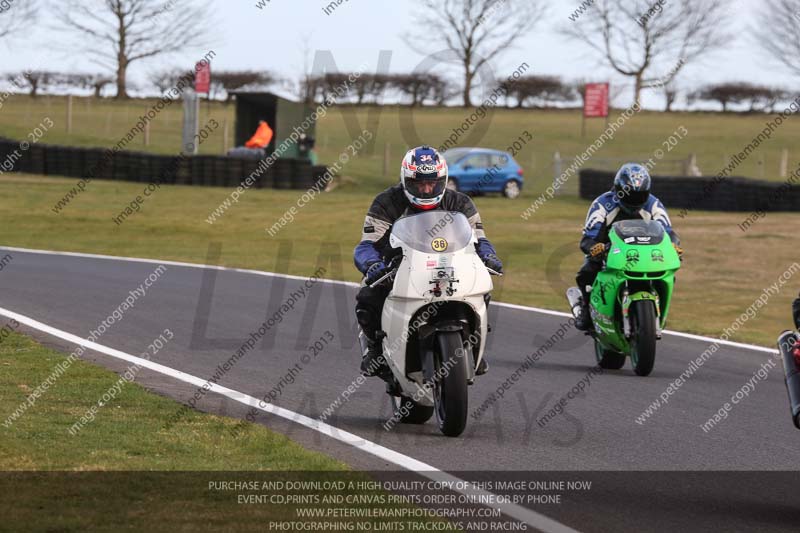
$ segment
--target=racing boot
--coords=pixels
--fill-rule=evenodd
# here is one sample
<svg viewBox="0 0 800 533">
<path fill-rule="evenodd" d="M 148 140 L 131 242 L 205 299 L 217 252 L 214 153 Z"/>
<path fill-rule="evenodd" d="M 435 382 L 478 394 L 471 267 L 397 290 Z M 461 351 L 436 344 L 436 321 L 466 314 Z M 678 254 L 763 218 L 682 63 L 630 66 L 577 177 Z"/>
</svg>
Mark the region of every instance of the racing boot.
<svg viewBox="0 0 800 533">
<path fill-rule="evenodd" d="M 584 303 L 586 300 L 585 298 L 581 303 L 580 313 L 576 319 L 575 324 L 576 329 L 582 331 L 590 331 L 592 328 L 592 322 L 588 304 Z"/>
<path fill-rule="evenodd" d="M 362 345 L 364 348 L 360 368 L 363 375 L 368 377 L 381 376 L 391 372 L 384 358 L 382 350 L 382 344 L 381 340 L 373 340 L 362 333 Z"/>
</svg>

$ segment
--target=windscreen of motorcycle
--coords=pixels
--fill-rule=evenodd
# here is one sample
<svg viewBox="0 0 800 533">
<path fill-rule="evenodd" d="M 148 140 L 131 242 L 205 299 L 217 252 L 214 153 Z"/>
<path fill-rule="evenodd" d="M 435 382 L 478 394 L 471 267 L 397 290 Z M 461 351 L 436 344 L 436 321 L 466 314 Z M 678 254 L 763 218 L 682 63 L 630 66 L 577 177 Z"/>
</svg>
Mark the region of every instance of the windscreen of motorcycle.
<svg viewBox="0 0 800 533">
<path fill-rule="evenodd" d="M 625 220 L 613 224 L 613 229 L 624 242 L 629 244 L 650 245 L 655 245 L 661 242 L 665 233 L 663 225 L 656 221 L 634 220 Z"/>
<path fill-rule="evenodd" d="M 413 249 L 425 253 L 450 253 L 465 248 L 472 240 L 473 231 L 464 213 L 435 210 L 420 213 L 401 218 L 394 223 L 392 230 L 392 235 Z"/>
</svg>

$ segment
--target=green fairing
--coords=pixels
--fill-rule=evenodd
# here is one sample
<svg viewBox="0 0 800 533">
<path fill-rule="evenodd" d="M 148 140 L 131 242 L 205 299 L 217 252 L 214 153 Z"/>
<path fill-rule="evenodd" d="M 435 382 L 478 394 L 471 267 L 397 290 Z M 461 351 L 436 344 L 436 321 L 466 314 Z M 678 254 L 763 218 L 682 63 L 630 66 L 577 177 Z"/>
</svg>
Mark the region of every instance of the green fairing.
<svg viewBox="0 0 800 533">
<path fill-rule="evenodd" d="M 637 236 L 624 238 L 618 230 L 636 233 L 637 229 L 654 229 L 656 222 L 626 221 L 614 225 L 609 235 L 611 241 L 605 268 L 598 275 L 591 290 L 590 309 L 597 335 L 596 340 L 604 347 L 630 356 L 631 347 L 624 335 L 622 318 L 634 301 L 648 299 L 654 301 L 661 328 L 665 326 L 675 282 L 675 273 L 680 267 L 680 259 L 668 235 L 662 231 L 659 237 Z M 627 281 L 631 288 L 627 301 L 623 301 L 623 291 Z"/>
</svg>

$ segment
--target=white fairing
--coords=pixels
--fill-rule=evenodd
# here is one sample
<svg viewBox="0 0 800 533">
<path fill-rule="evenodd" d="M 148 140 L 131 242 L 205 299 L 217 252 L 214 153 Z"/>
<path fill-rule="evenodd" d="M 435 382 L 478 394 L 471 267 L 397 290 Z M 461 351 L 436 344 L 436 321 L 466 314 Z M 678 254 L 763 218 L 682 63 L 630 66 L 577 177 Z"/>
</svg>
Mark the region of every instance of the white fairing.
<svg viewBox="0 0 800 533">
<path fill-rule="evenodd" d="M 406 376 L 406 357 L 408 341 L 420 324 L 412 324 L 413 316 L 422 308 L 433 302 L 455 301 L 467 303 L 476 315 L 480 336 L 479 351 L 476 363 L 482 358 L 487 334 L 487 312 L 484 296 L 493 289 L 491 276 L 475 251 L 476 237 L 466 217 L 460 213 L 440 211 L 429 211 L 401 219 L 394 223 L 389 243 L 392 248 L 402 248 L 403 258 L 398 269 L 392 289 L 384 305 L 381 320 L 382 328 L 386 335 L 383 341 L 385 356 L 404 394 L 425 405 L 433 405 L 432 395 L 422 387 L 421 372 Z M 474 376 L 473 354 L 468 354 L 468 370 L 470 378 Z M 433 292 L 438 278 L 441 292 L 438 296 Z M 458 281 L 449 283 L 448 277 Z M 436 321 L 436 317 L 431 315 L 431 321 Z"/>
</svg>

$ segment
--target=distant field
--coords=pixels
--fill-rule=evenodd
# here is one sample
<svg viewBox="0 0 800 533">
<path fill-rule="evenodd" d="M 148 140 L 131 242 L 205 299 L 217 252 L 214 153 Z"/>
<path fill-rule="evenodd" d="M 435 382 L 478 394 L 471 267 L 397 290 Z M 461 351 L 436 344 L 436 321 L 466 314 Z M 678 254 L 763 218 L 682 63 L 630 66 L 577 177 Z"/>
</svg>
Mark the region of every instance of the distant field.
<svg viewBox="0 0 800 533">
<path fill-rule="evenodd" d="M 642 111 L 616 133 L 615 139 L 597 152 L 588 166 L 610 169 L 629 159 L 648 160 L 659 148 L 665 151 L 664 160 L 654 168 L 656 173 L 673 174 L 680 166 L 678 162 L 694 152 L 703 175 L 714 174 L 720 170 L 731 155 L 738 152 L 762 130 L 770 116 L 708 113 L 663 113 Z M 334 161 L 353 139 L 344 118 L 354 118 L 360 127 L 366 127 L 369 114 L 378 118 L 374 149 L 366 149 L 343 168 L 346 188 L 358 183 L 373 191 L 396 181 L 398 162 L 407 148 L 419 142 L 440 146 L 472 111 L 459 108 L 352 107 L 344 106 L 331 110 L 319 123 L 317 134 L 319 160 L 323 163 Z M 499 109 L 479 120 L 458 141 L 463 144 L 474 131 L 486 128 L 485 134 L 470 140 L 467 144 L 506 149 L 527 130 L 534 138 L 522 147 L 517 158 L 525 169 L 529 189 L 542 190 L 553 177 L 553 158 L 557 151 L 564 158 L 582 153 L 606 127 L 601 119 L 588 121 L 585 139 L 581 137 L 581 119 L 579 111 Z M 125 102 L 105 99 L 75 98 L 73 106 L 73 134 L 66 135 L 66 101 L 65 97 L 43 96 L 33 99 L 26 96 L 11 96 L 0 109 L 0 135 L 21 139 L 46 116 L 57 124 L 41 142 L 94 146 L 111 146 L 124 136 L 154 100 L 132 100 Z M 736 171 L 738 175 L 779 181 L 779 169 L 782 149 L 789 149 L 789 169 L 800 165 L 800 121 L 787 121 Z M 132 149 L 175 154 L 179 149 L 182 109 L 179 101 L 156 117 L 151 128 L 149 146 L 145 146 L 143 136 L 137 137 L 131 144 Z M 224 152 L 224 123 L 229 127 L 228 145 L 233 144 L 234 104 L 202 102 L 200 124 L 214 117 L 221 125 L 201 147 L 201 153 L 214 154 Z M 663 144 L 681 125 L 690 133 L 671 150 Z M 387 176 L 383 176 L 384 152 L 389 154 Z M 574 191 L 577 184 L 574 180 L 566 188 Z M 612 120 L 620 113 L 612 110 Z"/>
<path fill-rule="evenodd" d="M 370 191 L 333 192 L 319 197 L 299 211 L 295 219 L 271 239 L 264 229 L 273 224 L 297 199 L 300 191 L 250 190 L 213 226 L 204 220 L 230 192 L 222 188 L 164 186 L 146 202 L 142 210 L 117 227 L 111 220 L 142 190 L 142 184 L 100 181 L 90 183 L 85 193 L 58 216 L 49 209 L 75 181 L 71 179 L 18 175 L 0 176 L 0 227 L 4 227 L 2 245 L 200 262 L 214 261 L 223 265 L 309 275 L 319 266 L 327 267 L 326 277 L 355 281 L 360 278 L 352 262 L 352 250 L 360 237 L 363 218 L 373 195 Z M 717 337 L 797 259 L 796 249 L 797 227 L 795 214 L 770 214 L 744 233 L 737 226 L 746 214 L 693 212 L 683 220 L 672 214 L 686 250 L 686 259 L 679 274 L 669 328 Z M 528 203 L 529 197 L 511 201 L 496 197 L 476 198 L 489 237 L 506 263 L 506 276 L 496 281 L 494 297 L 500 301 L 567 310 L 563 291 L 572 284 L 582 257 L 577 246 L 588 203 L 575 198 L 558 198 L 549 202 L 527 222 L 517 215 Z M 737 340 L 772 345 L 779 332 L 791 326 L 790 304 L 800 285 L 798 274 L 733 337 Z M 208 259 L 209 243 L 221 243 L 221 258 Z M 288 266 L 277 263 L 280 249 L 291 250 Z"/>
</svg>

